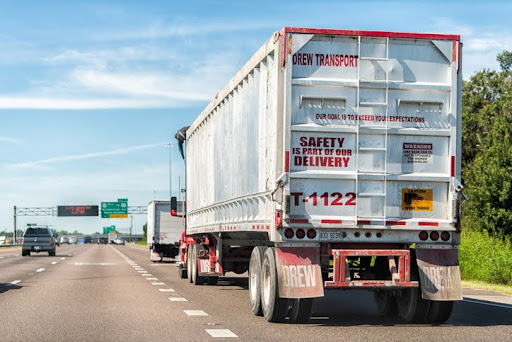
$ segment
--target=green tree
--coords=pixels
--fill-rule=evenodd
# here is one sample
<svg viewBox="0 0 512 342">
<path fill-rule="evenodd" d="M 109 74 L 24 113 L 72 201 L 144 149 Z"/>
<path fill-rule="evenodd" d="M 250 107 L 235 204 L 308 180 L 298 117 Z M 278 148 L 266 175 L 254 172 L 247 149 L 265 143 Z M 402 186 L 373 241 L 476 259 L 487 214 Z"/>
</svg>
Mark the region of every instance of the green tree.
<svg viewBox="0 0 512 342">
<path fill-rule="evenodd" d="M 512 81 L 512 52 L 504 51 L 496 57 L 500 63 L 501 71 L 493 71 L 486 69 L 477 73 L 468 81 L 463 83 L 463 126 L 462 133 L 463 137 L 462 174 L 470 200 L 463 208 L 463 218 L 465 226 L 478 230 L 486 230 L 493 234 L 502 235 L 512 234 Z"/>
<path fill-rule="evenodd" d="M 143 241 L 146 241 L 147 239 L 147 224 L 146 222 L 143 226 Z"/>
</svg>

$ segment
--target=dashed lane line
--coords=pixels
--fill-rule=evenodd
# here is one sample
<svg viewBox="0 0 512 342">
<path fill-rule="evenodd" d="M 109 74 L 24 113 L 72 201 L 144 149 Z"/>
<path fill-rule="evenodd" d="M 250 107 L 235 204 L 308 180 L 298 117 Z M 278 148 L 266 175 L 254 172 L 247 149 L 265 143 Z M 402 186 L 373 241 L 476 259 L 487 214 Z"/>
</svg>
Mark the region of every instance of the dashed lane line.
<svg viewBox="0 0 512 342">
<path fill-rule="evenodd" d="M 21 280 L 15 280 L 7 284 L 4 285 L 6 286 L 13 286 L 21 282 Z"/>
<path fill-rule="evenodd" d="M 44 268 L 39 268 L 41 269 L 38 269 L 35 271 L 39 273 L 44 271 L 46 269 Z"/>
<path fill-rule="evenodd" d="M 147 273 L 143 273 L 142 275 L 141 273 L 141 276 L 148 277 L 152 277 L 152 274 Z"/>
<path fill-rule="evenodd" d="M 61 257 L 61 260 L 65 260 L 67 258 L 65 257 Z"/>
<path fill-rule="evenodd" d="M 152 285 L 157 286 L 163 286 L 166 284 L 162 282 L 153 282 Z"/>
<path fill-rule="evenodd" d="M 152 280 L 150 281 L 158 280 L 158 278 L 154 277 L 147 277 L 146 280 Z"/>
<path fill-rule="evenodd" d="M 169 300 L 175 302 L 187 302 L 189 301 L 185 298 L 181 297 L 170 297 Z"/>
<path fill-rule="evenodd" d="M 59 262 L 55 261 L 50 264 L 54 265 L 58 263 Z"/>
<path fill-rule="evenodd" d="M 233 338 L 237 338 L 238 336 L 228 329 L 205 329 L 208 334 L 215 338 L 227 338 L 231 337 Z"/>
<path fill-rule="evenodd" d="M 175 292 L 175 290 L 173 289 L 167 288 L 169 289 L 159 289 L 160 292 Z"/>
<path fill-rule="evenodd" d="M 205 312 L 201 310 L 183 310 L 186 315 L 191 316 L 207 316 L 209 315 Z"/>
</svg>

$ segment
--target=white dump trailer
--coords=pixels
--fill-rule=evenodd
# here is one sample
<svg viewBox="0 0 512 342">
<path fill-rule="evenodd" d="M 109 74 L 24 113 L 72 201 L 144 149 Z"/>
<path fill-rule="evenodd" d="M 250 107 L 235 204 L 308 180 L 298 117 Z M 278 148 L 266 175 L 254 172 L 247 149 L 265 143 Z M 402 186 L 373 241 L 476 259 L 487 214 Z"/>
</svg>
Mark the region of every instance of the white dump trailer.
<svg viewBox="0 0 512 342">
<path fill-rule="evenodd" d="M 163 258 L 175 258 L 178 254 L 179 246 L 179 242 L 181 234 L 184 230 L 184 223 L 182 218 L 176 217 L 171 215 L 170 201 L 160 200 L 153 200 L 148 204 L 147 217 L 147 244 L 150 250 L 150 259 L 153 261 L 162 261 Z"/>
<path fill-rule="evenodd" d="M 188 276 L 194 284 L 215 283 L 218 276 L 230 271 L 241 274 L 249 270 L 249 298 L 252 311 L 272 322 L 303 322 L 309 319 L 313 298 L 323 296 L 325 290 L 372 290 L 379 311 L 384 314 L 397 314 L 405 321 L 443 322 L 449 318 L 454 301 L 462 299 L 458 252 L 460 237 L 459 211 L 461 194 L 461 44 L 459 35 L 334 30 L 287 27 L 272 36 L 217 95 L 187 130 L 176 135 L 186 146 L 186 235 Z"/>
</svg>

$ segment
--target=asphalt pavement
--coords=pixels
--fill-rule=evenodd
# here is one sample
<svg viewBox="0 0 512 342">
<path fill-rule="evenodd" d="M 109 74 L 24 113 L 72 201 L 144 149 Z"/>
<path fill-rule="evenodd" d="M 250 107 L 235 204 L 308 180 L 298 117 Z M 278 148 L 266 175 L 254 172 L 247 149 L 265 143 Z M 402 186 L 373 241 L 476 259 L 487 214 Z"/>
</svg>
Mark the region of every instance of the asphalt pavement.
<svg viewBox="0 0 512 342">
<path fill-rule="evenodd" d="M 397 319 L 380 316 L 375 309 L 372 294 L 366 291 L 327 291 L 325 297 L 315 301 L 310 323 L 300 325 L 267 323 L 263 317 L 255 317 L 250 310 L 247 288 L 247 276 L 233 274 L 220 278 L 217 286 L 193 285 L 185 279 L 179 279 L 177 267 L 170 261 L 156 263 L 150 262 L 148 249 L 132 246 L 88 245 L 64 245 L 57 248 L 57 255 L 51 258 L 45 252 L 22 258 L 20 249 L 0 249 L 0 340 L 7 341 L 206 341 L 210 340 L 231 341 L 336 341 L 340 340 L 365 341 L 512 341 L 512 308 L 511 297 L 490 292 L 464 289 L 465 300 L 455 304 L 454 311 L 447 323 L 441 325 L 419 324 L 404 324 Z"/>
</svg>

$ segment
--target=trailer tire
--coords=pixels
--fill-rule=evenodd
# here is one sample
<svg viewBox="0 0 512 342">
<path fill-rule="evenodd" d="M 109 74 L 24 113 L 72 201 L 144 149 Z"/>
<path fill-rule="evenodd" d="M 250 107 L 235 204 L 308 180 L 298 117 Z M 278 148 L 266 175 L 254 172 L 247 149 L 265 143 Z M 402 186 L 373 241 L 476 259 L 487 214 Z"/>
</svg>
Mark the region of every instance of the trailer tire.
<svg viewBox="0 0 512 342">
<path fill-rule="evenodd" d="M 207 285 L 217 285 L 218 281 L 218 277 L 212 276 L 214 277 L 207 277 Z"/>
<path fill-rule="evenodd" d="M 263 261 L 261 273 L 261 298 L 263 314 L 267 321 L 279 323 L 285 320 L 288 309 L 288 299 L 279 297 L 278 279 L 277 274 L 275 252 L 274 248 L 272 247 L 266 250 Z"/>
<path fill-rule="evenodd" d="M 430 301 L 429 308 L 426 317 L 426 322 L 431 323 L 440 324 L 446 322 L 450 318 L 453 308 L 454 301 Z"/>
<path fill-rule="evenodd" d="M 311 315 L 313 302 L 313 298 L 303 298 L 299 299 L 291 299 L 291 308 L 289 314 L 290 319 L 290 323 L 296 324 L 300 324 L 305 323 L 309 321 Z"/>
<path fill-rule="evenodd" d="M 203 285 L 205 281 L 205 277 L 199 276 L 199 272 L 197 262 L 197 249 L 198 245 L 193 243 L 192 247 L 191 256 L 192 254 L 191 263 L 191 268 L 192 283 L 195 285 Z"/>
<path fill-rule="evenodd" d="M 380 291 L 378 290 L 373 292 L 374 296 L 374 300 L 376 304 L 377 309 L 380 314 L 388 316 L 395 316 L 398 314 L 398 310 L 396 301 L 391 291 Z"/>
<path fill-rule="evenodd" d="M 250 301 L 251 309 L 254 315 L 259 316 L 263 315 L 261 300 L 261 274 L 262 264 L 265 252 L 267 248 L 266 246 L 257 246 L 253 248 L 250 259 L 249 268 L 249 297 Z"/>
<path fill-rule="evenodd" d="M 178 268 L 179 276 L 182 280 L 183 279 L 187 278 L 188 274 L 187 269 L 182 266 L 184 265 L 179 265 Z"/>
<path fill-rule="evenodd" d="M 422 299 L 421 294 L 420 288 L 411 288 L 403 290 L 396 296 L 396 300 L 398 311 L 399 316 L 407 323 L 415 323 L 424 322 L 427 313 L 429 308 L 429 303 L 430 301 Z"/>
<path fill-rule="evenodd" d="M 192 266 L 191 262 L 192 256 L 191 258 L 192 246 L 194 245 L 188 245 L 187 250 L 186 262 L 187 266 L 186 269 L 187 273 L 187 277 L 190 283 L 192 283 Z"/>
</svg>

